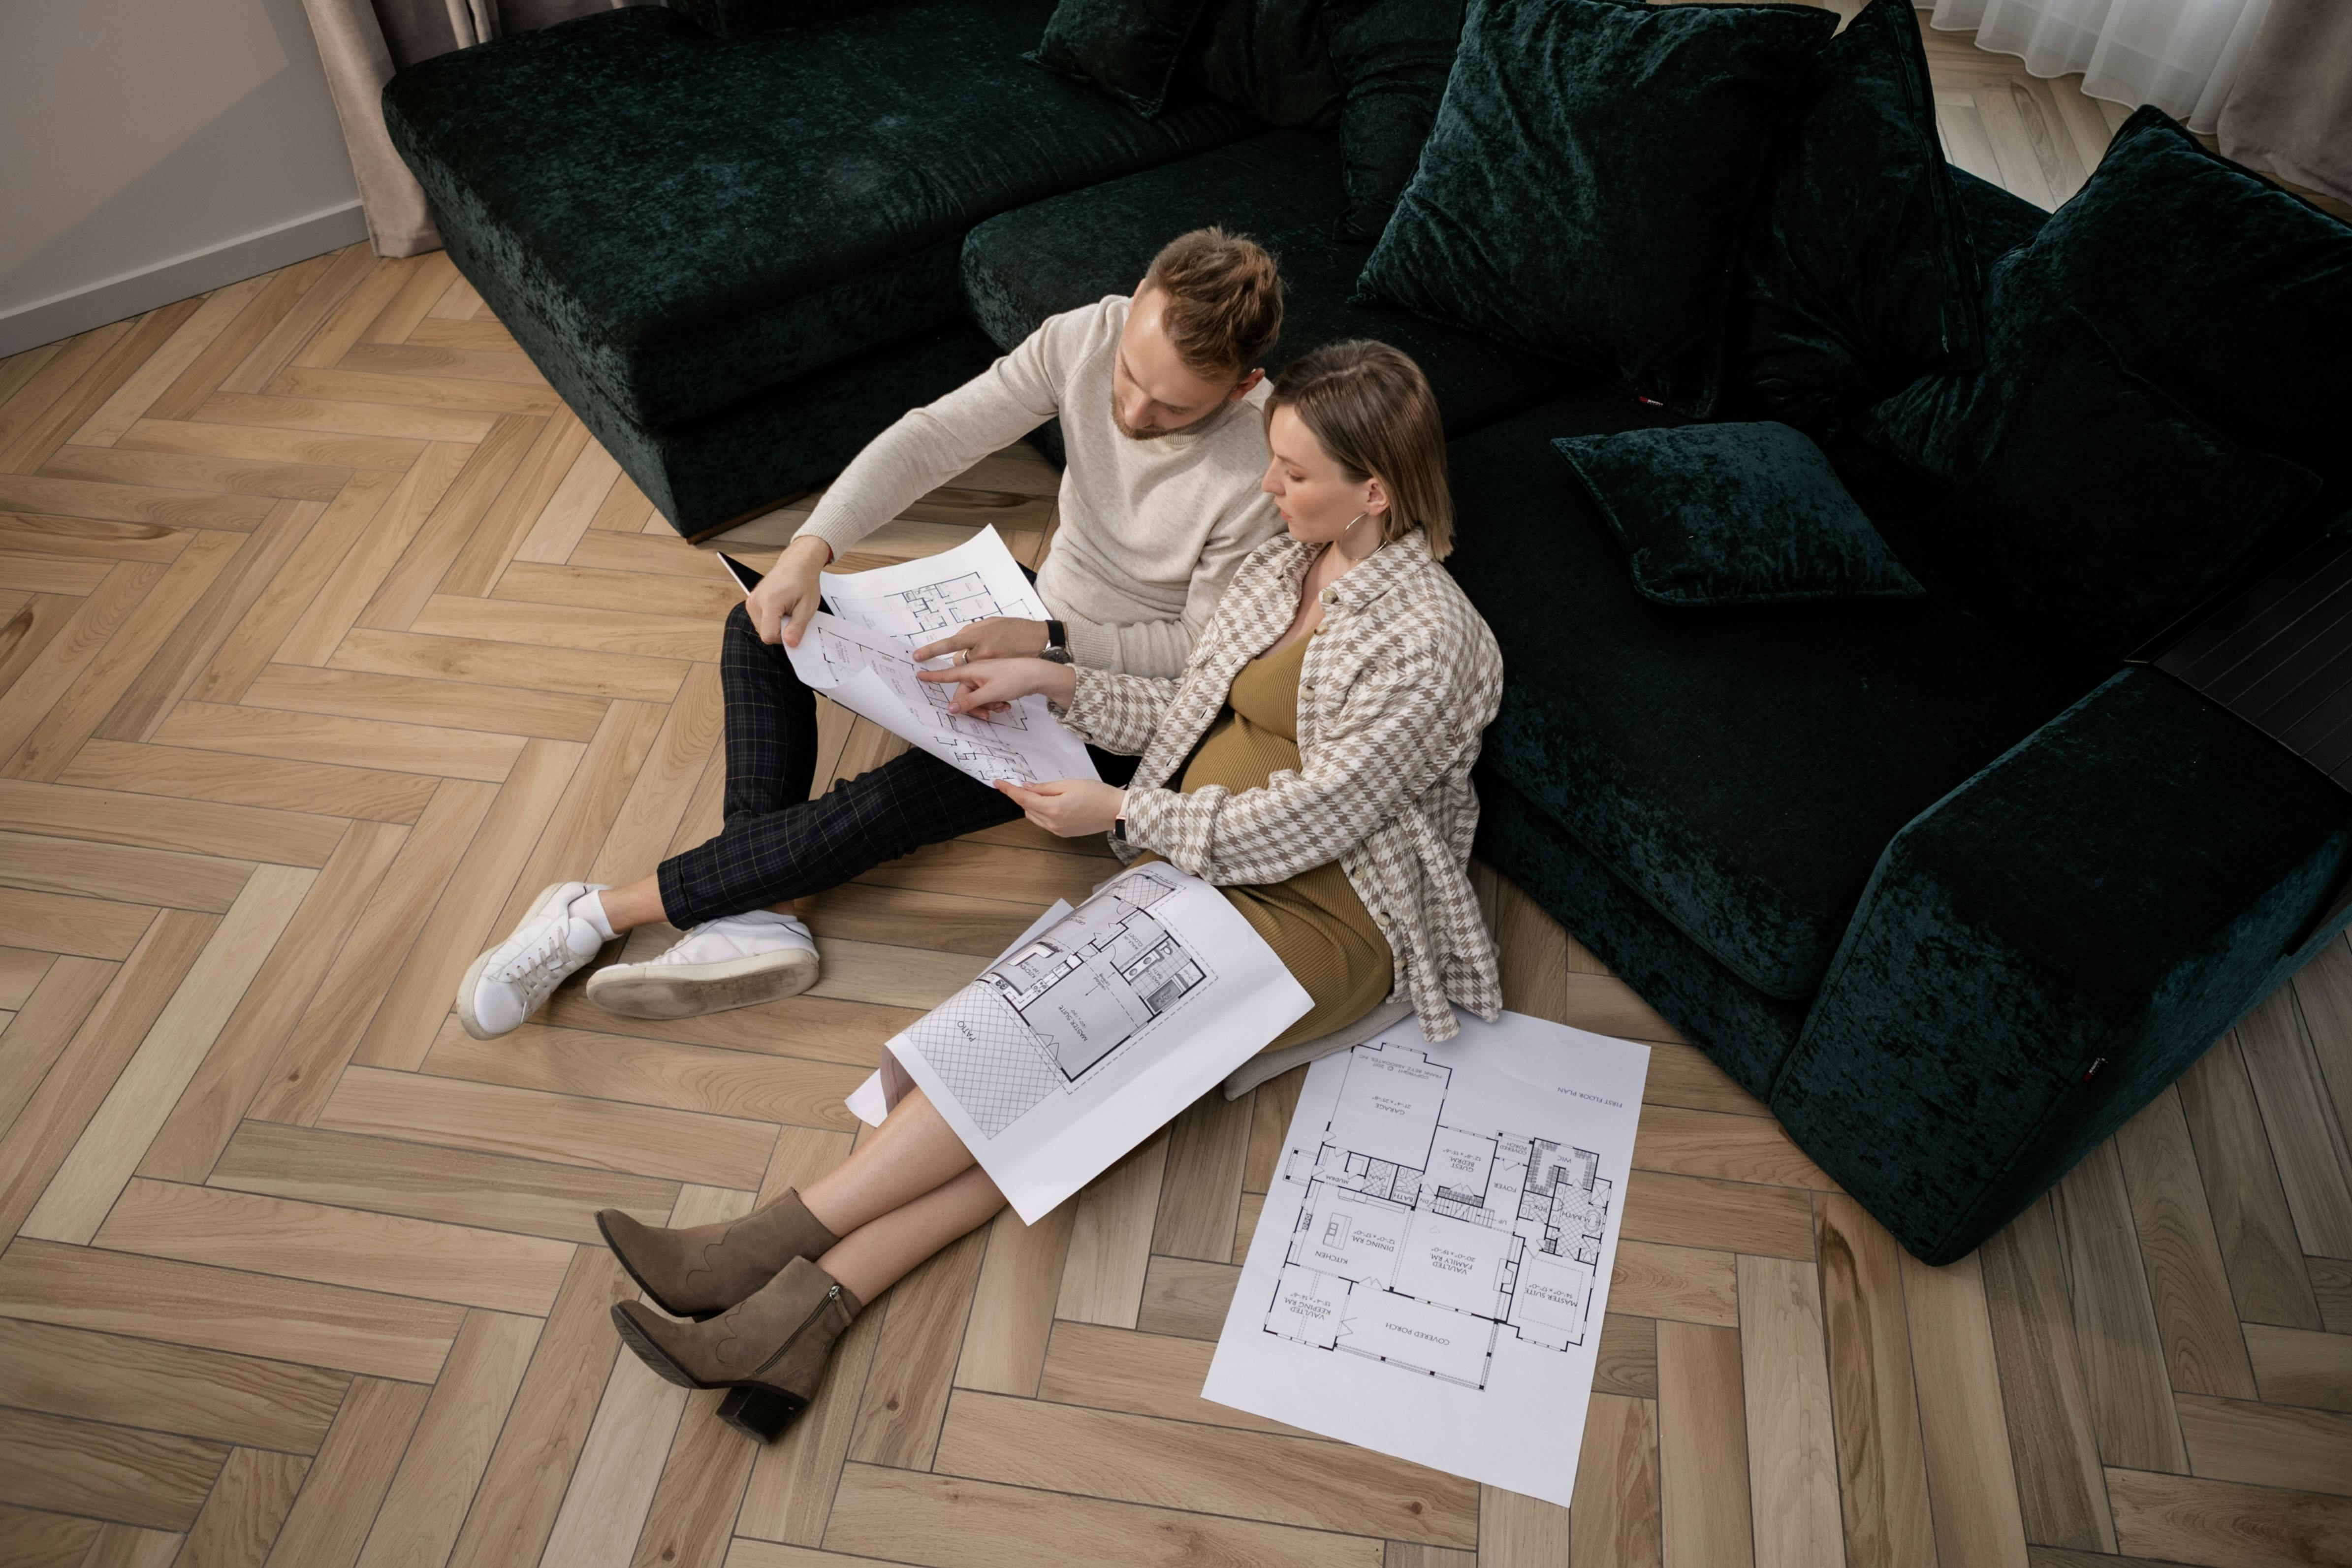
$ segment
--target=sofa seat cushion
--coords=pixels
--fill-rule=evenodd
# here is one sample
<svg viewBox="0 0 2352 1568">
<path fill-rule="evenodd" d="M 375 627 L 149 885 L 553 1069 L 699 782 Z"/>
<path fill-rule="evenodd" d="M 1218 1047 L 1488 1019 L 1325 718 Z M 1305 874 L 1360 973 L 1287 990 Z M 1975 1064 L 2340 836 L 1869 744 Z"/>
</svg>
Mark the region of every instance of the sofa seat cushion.
<svg viewBox="0 0 2352 1568">
<path fill-rule="evenodd" d="M 528 300 L 567 345 L 565 373 L 592 378 L 614 404 L 647 426 L 679 421 L 958 314 L 953 276 L 959 242 L 972 223 L 1028 201 L 1178 157 L 1255 128 L 1244 110 L 1198 102 L 1150 121 L 1089 87 L 1023 61 L 1051 10 L 1050 0 L 904 0 L 851 16 L 726 42 L 660 5 L 633 6 L 440 56 L 402 71 L 385 89 L 384 110 L 394 140 L 426 190 L 443 229 L 461 233 L 468 253 L 500 276 L 482 291 Z"/>
<path fill-rule="evenodd" d="M 1618 545 L 1585 489 L 1549 448 L 1551 439 L 1657 423 L 1655 412 L 1591 394 L 1547 405 L 1451 444 L 1449 464 L 1457 513 L 1457 547 L 1448 564 L 1495 631 L 1506 660 L 1506 696 L 1485 750 L 1488 764 L 1734 974 L 1769 995 L 1795 1000 L 1815 989 L 1884 847 L 1901 826 L 2080 695 L 2079 679 L 2009 628 L 1979 618 L 1948 596 L 1677 610 L 1645 599 L 1628 578 Z M 1858 491 L 1874 519 L 1884 499 Z"/>
<path fill-rule="evenodd" d="M 1271 371 L 1323 343 L 1360 336 L 1390 342 L 1415 358 L 1432 383 L 1449 433 L 1474 429 L 1594 379 L 1591 373 L 1394 308 L 1349 304 L 1347 298 L 1369 247 L 1334 237 L 1334 223 L 1348 207 L 1339 137 L 1327 131 L 1298 129 L 1268 132 L 1148 171 L 1011 211 L 975 227 L 964 245 L 963 283 L 975 321 L 1003 347 L 1012 347 L 1047 316 L 1135 288 L 1158 248 L 1180 232 L 1212 223 L 1251 236 L 1277 256 L 1285 282 L 1285 319 Z"/>
</svg>

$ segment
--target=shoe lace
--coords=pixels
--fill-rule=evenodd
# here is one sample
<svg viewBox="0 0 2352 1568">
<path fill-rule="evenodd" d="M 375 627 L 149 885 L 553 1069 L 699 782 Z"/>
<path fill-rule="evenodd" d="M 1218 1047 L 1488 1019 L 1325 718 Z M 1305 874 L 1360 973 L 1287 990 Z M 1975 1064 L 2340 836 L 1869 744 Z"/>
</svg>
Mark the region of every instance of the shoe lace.
<svg viewBox="0 0 2352 1568">
<path fill-rule="evenodd" d="M 565 940 L 566 931 L 563 922 L 551 923 L 548 931 L 501 966 L 498 976 L 502 982 L 520 984 L 528 993 L 534 994 L 552 988 L 563 977 L 556 972 L 572 957 Z"/>
</svg>

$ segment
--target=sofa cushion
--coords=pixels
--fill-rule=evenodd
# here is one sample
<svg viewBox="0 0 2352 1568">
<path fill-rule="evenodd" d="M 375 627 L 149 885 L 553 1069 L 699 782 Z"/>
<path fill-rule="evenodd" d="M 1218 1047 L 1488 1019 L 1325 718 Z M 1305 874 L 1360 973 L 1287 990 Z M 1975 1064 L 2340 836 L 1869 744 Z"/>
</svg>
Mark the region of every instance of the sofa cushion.
<svg viewBox="0 0 2352 1568">
<path fill-rule="evenodd" d="M 1464 17 L 1464 0 L 1326 0 L 1329 58 L 1345 90 L 1340 122 L 1349 205 L 1336 227 L 1340 237 L 1370 242 L 1379 239 L 1412 174 L 1436 116 L 1458 46 Z"/>
<path fill-rule="evenodd" d="M 1980 352 L 1979 279 L 1954 179 L 1941 150 L 1919 24 L 1908 0 L 1872 0 L 1813 59 L 1781 135 L 1741 258 L 1730 370 L 1765 416 L 1811 430 L 1826 430 L 1925 374 L 1973 368 Z"/>
<path fill-rule="evenodd" d="M 1732 261 L 1780 117 L 1808 62 L 1836 28 L 1833 12 L 1781 5 L 1642 5 L 1601 0 L 1474 0 L 1442 105 L 1413 177 L 1360 278 L 1363 294 L 1622 375 L 1635 392 L 1697 417 L 1711 412 L 1719 391 Z"/>
<path fill-rule="evenodd" d="M 975 227 L 964 246 L 962 283 L 973 317 L 1001 346 L 1010 348 L 1048 315 L 1136 288 L 1152 255 L 1172 236 L 1208 223 L 1250 234 L 1277 255 L 1285 282 L 1285 320 L 1271 370 L 1323 343 L 1352 337 L 1378 338 L 1412 354 L 1431 381 L 1449 433 L 1478 427 L 1593 378 L 1586 372 L 1402 310 L 1349 303 L 1347 288 L 1365 252 L 1362 246 L 1337 240 L 1331 227 L 1346 205 L 1338 139 L 1325 131 L 1288 130 L 1268 132 L 1178 162 L 1009 212 Z"/>
<path fill-rule="evenodd" d="M 2216 431 L 2121 363 L 2078 311 L 2068 310 L 2011 364 L 2011 388 L 1991 419 L 1982 454 L 1968 452 L 1961 481 L 1935 521 L 1947 553 L 2042 630 L 2112 658 L 2124 658 L 2246 563 L 2319 486 L 2310 470 L 2243 447 Z"/>
<path fill-rule="evenodd" d="M 2054 331 L 2064 310 L 2079 309 L 2124 363 L 2228 437 L 2310 468 L 2340 487 L 2352 483 L 2352 441 L 2345 440 L 2345 367 L 2352 363 L 2352 227 L 2205 148 L 2161 111 L 2146 107 L 2125 121 L 2090 180 L 2032 237 L 1993 267 L 1984 306 L 1989 337 L 2030 342 Z M 1995 371 L 1990 364 L 1984 375 L 1927 377 L 1881 406 L 1878 420 L 1915 460 L 1948 470 L 1937 449 L 1940 431 L 1969 417 Z"/>
<path fill-rule="evenodd" d="M 1179 68 L 1179 81 L 1245 109 L 1275 126 L 1329 125 L 1339 115 L 1342 89 L 1326 43 L 1325 0 L 1210 0 Z"/>
<path fill-rule="evenodd" d="M 1148 119 L 1160 114 L 1178 62 L 1202 11 L 1204 0 L 1060 0 L 1047 22 L 1041 42 L 1025 58 L 1045 68 L 1091 82 Z"/>
<path fill-rule="evenodd" d="M 1646 600 L 1626 577 L 1615 542 L 1580 483 L 1547 448 L 1553 437 L 1656 424 L 1655 415 L 1622 398 L 1590 395 L 1547 405 L 1451 444 L 1449 463 L 1459 522 L 1451 569 L 1496 632 L 1507 671 L 1502 710 L 1486 737 L 1485 761 L 1726 967 L 1769 995 L 1799 999 L 1816 985 L 1882 849 L 1905 823 L 2065 705 L 2083 689 L 2009 626 L 1988 624 L 1942 597 L 1680 611 Z"/>
<path fill-rule="evenodd" d="M 1553 447 L 1576 472 L 1628 555 L 1634 584 L 1646 597 L 1664 605 L 1694 606 L 1919 595 L 1924 591 L 1883 542 L 1814 443 L 1786 425 L 1763 422 L 1696 425 L 1553 440 Z"/>
<path fill-rule="evenodd" d="M 1030 200 L 1168 160 L 1248 131 L 1255 123 L 1228 104 L 1192 104 L 1151 122 L 1090 89 L 1021 61 L 1046 17 L 1046 0 L 901 0 L 825 24 L 721 42 L 663 6 L 635 6 L 446 54 L 402 71 L 384 90 L 387 124 L 446 231 L 462 231 L 485 293 L 528 299 L 569 350 L 565 364 L 541 366 L 567 395 L 591 377 L 616 407 L 647 426 L 678 421 L 956 315 L 954 265 L 962 235 L 975 221 Z"/>
<path fill-rule="evenodd" d="M 823 21 L 869 6 L 875 0 L 665 0 L 667 5 L 711 34 L 721 38 L 742 37 L 788 26 Z"/>
</svg>

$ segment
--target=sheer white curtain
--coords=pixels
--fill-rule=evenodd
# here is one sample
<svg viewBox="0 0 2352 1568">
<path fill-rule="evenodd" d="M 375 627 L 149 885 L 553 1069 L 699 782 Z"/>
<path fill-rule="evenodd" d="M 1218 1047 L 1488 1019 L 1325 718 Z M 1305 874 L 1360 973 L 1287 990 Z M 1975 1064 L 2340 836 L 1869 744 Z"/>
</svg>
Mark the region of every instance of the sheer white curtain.
<svg viewBox="0 0 2352 1568">
<path fill-rule="evenodd" d="M 1937 0 L 1931 24 L 1940 29 L 1976 29 L 1978 47 L 2021 58 L 2032 75 L 2047 78 L 2077 71 L 2084 74 L 2084 90 L 2089 95 L 2135 106 L 2152 103 L 2198 131 L 2210 132 L 2272 0 Z"/>
</svg>

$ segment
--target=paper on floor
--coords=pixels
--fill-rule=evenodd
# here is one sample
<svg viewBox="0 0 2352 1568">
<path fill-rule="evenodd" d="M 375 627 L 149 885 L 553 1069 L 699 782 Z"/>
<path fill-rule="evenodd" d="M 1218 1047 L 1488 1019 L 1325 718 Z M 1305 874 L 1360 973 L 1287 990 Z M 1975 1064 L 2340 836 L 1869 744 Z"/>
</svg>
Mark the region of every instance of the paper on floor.
<svg viewBox="0 0 2352 1568">
<path fill-rule="evenodd" d="M 1218 889 L 1162 862 L 1132 867 L 1045 929 L 1034 931 L 963 989 L 887 1043 L 892 1057 L 925 1092 L 1025 1222 L 1033 1224 L 1147 1138 L 1310 1009 L 1311 998 Z"/>
<path fill-rule="evenodd" d="M 1412 1020 L 1311 1066 L 1202 1394 L 1206 1399 L 1566 1507 L 1571 1500 L 1648 1063 L 1649 1047 L 1507 1012 L 1492 1026 L 1461 1014 L 1462 1033 L 1432 1045 Z"/>
</svg>

